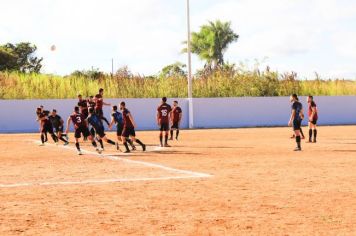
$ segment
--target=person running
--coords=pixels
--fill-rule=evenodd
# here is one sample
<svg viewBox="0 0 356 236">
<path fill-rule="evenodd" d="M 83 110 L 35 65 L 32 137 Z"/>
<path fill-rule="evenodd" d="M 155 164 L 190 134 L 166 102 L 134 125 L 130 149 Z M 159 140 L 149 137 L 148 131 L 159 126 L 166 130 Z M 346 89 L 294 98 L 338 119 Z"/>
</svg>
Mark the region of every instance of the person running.
<svg viewBox="0 0 356 236">
<path fill-rule="evenodd" d="M 313 96 L 308 96 L 307 100 L 308 104 L 308 120 L 309 134 L 309 138 L 308 142 L 312 143 L 310 142 L 316 143 L 317 141 L 317 127 L 318 115 L 318 111 L 316 103 L 315 104 Z M 313 135 L 313 139 L 312 141 L 312 137 Z"/>
<path fill-rule="evenodd" d="M 146 145 L 142 143 L 139 139 L 136 138 L 135 129 L 136 125 L 132 115 L 128 109 L 127 110 L 125 102 L 121 102 L 120 105 L 120 109 L 122 112 L 124 124 L 123 122 L 122 140 L 123 144 L 124 145 L 126 149 L 125 153 L 129 153 L 130 151 L 127 142 L 127 141 L 131 136 L 132 141 L 133 141 L 141 145 L 144 152 L 145 150 L 146 152 Z"/>
<path fill-rule="evenodd" d="M 112 105 L 108 103 L 105 103 L 103 99 L 104 89 L 100 88 L 99 91 L 99 93 L 94 97 L 95 107 L 95 112 L 101 119 L 105 121 L 108 126 L 110 125 L 110 124 L 106 118 L 104 116 L 103 111 L 103 107 L 104 105 L 108 106 Z"/>
<path fill-rule="evenodd" d="M 293 128 L 295 135 L 297 146 L 294 150 L 295 151 L 301 151 L 301 135 L 300 133 L 301 123 L 304 117 L 302 104 L 298 101 L 298 96 L 295 94 L 293 94 L 290 98 L 291 104 L 292 102 L 292 106 L 291 108 L 292 110 L 289 122 L 288 123 L 289 126 L 293 126 Z"/>
<path fill-rule="evenodd" d="M 36 108 L 37 120 L 40 125 L 41 142 L 41 146 L 43 146 L 47 140 L 47 133 L 49 133 L 56 144 L 58 143 L 58 137 L 54 134 L 53 129 L 52 123 L 50 121 L 48 117 L 49 111 L 45 111 L 43 108 L 43 106 Z"/>
<path fill-rule="evenodd" d="M 122 143 L 122 139 L 121 135 L 123 130 L 124 123 L 122 113 L 118 111 L 118 107 L 116 106 L 114 106 L 112 107 L 111 122 L 109 126 L 109 128 L 111 131 L 114 124 L 116 125 L 116 129 L 117 139 L 118 140 L 117 145 L 117 150 L 120 150 L 118 141 Z M 136 150 L 136 148 L 131 139 L 129 139 L 127 140 L 132 148 L 132 150 Z"/>
<path fill-rule="evenodd" d="M 80 113 L 84 115 L 86 117 L 88 117 L 88 101 L 85 99 L 83 99 L 81 94 L 79 94 L 78 97 L 78 104 L 77 104 L 80 109 Z"/>
<path fill-rule="evenodd" d="M 104 131 L 104 127 L 102 121 L 99 116 L 95 113 L 93 108 L 90 108 L 89 111 L 89 115 L 87 118 L 88 123 L 94 128 L 97 136 L 97 139 L 101 146 L 101 151 L 105 150 L 104 149 L 103 142 L 102 140 L 112 145 L 116 145 L 116 143 L 106 137 L 106 135 Z"/>
<path fill-rule="evenodd" d="M 163 97 L 161 101 L 161 105 L 157 108 L 157 116 L 156 114 L 157 123 L 160 128 L 160 133 L 159 137 L 160 141 L 160 146 L 163 147 L 170 147 L 168 144 L 169 128 L 170 114 L 172 110 L 170 105 L 168 104 L 167 103 L 167 98 L 165 97 Z M 165 133 L 165 141 L 163 146 L 163 144 L 163 130 Z"/>
<path fill-rule="evenodd" d="M 64 145 L 68 145 L 69 144 L 67 135 L 63 132 L 63 126 L 64 122 L 62 118 L 58 115 L 56 109 L 53 109 L 51 113 L 48 117 L 52 125 L 59 140 L 60 140 L 64 142 Z M 62 138 L 65 137 L 66 137 L 66 139 Z"/>
<path fill-rule="evenodd" d="M 173 140 L 173 131 L 176 130 L 176 140 L 178 140 L 180 124 L 182 119 L 182 110 L 178 105 L 178 101 L 174 101 L 173 104 L 173 108 L 171 112 L 171 122 L 172 124 L 170 132 L 170 140 Z"/>
<path fill-rule="evenodd" d="M 101 151 L 98 147 L 96 143 L 88 128 L 88 121 L 86 120 L 84 115 L 80 113 L 80 109 L 78 106 L 74 106 L 74 111 L 67 120 L 67 125 L 65 133 L 68 134 L 71 122 L 73 123 L 75 130 L 74 134 L 75 140 L 75 145 L 77 149 L 78 155 L 82 155 L 82 153 L 80 147 L 79 140 L 82 134 L 84 138 L 87 137 L 92 143 L 92 145 L 100 155 Z"/>
</svg>

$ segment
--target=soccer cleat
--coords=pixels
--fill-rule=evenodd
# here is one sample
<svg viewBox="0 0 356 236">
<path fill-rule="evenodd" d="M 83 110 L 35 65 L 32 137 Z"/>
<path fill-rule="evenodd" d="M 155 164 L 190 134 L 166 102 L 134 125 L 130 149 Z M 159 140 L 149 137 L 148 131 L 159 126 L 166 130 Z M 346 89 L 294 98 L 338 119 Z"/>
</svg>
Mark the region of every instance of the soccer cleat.
<svg viewBox="0 0 356 236">
<path fill-rule="evenodd" d="M 313 139 L 313 143 L 316 143 L 318 141 L 314 140 Z"/>
<path fill-rule="evenodd" d="M 296 151 L 301 151 L 302 149 L 298 147 L 297 147 L 293 150 Z"/>
<path fill-rule="evenodd" d="M 69 142 L 68 141 L 63 144 L 65 146 L 69 145 Z"/>
<path fill-rule="evenodd" d="M 136 146 L 134 145 L 131 146 L 133 151 L 135 151 L 136 150 Z"/>
<path fill-rule="evenodd" d="M 83 155 L 81 151 L 77 151 L 78 156 L 79 155 Z"/>
<path fill-rule="evenodd" d="M 160 144 L 159 147 L 164 147 L 164 145 L 162 144 Z"/>
<path fill-rule="evenodd" d="M 130 150 L 126 150 L 126 151 L 123 152 L 125 153 L 130 153 L 131 151 Z"/>
<path fill-rule="evenodd" d="M 164 147 L 172 147 L 168 144 L 165 144 Z"/>
<path fill-rule="evenodd" d="M 146 150 L 146 145 L 144 143 L 142 146 L 143 151 L 145 152 Z"/>
<path fill-rule="evenodd" d="M 177 142 L 178 141 L 178 137 L 176 137 Z"/>
<path fill-rule="evenodd" d="M 45 146 L 45 143 L 41 143 L 41 144 L 38 145 L 40 146 Z"/>
<path fill-rule="evenodd" d="M 102 150 L 98 148 L 96 148 L 96 150 L 100 155 L 102 152 Z"/>
<path fill-rule="evenodd" d="M 169 140 L 173 140 L 173 137 L 170 137 Z"/>
</svg>

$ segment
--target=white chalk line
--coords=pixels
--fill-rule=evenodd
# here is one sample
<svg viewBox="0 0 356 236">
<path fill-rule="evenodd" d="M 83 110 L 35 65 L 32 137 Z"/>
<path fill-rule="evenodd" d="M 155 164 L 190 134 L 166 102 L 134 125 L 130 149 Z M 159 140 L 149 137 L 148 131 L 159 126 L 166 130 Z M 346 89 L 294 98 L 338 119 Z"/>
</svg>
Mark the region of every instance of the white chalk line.
<svg viewBox="0 0 356 236">
<path fill-rule="evenodd" d="M 205 173 L 196 172 L 169 167 L 159 164 L 152 163 L 143 161 L 131 160 L 122 157 L 118 157 L 118 155 L 123 156 L 128 156 L 129 154 L 120 153 L 114 154 L 100 154 L 96 152 L 81 149 L 83 153 L 111 160 L 119 161 L 151 167 L 161 169 L 179 174 L 183 174 L 186 176 L 176 176 L 156 177 L 134 178 L 130 179 L 126 178 L 117 178 L 111 179 L 93 180 L 71 181 L 45 182 L 33 183 L 0 184 L 0 188 L 10 188 L 21 187 L 40 186 L 63 185 L 95 184 L 99 184 L 121 182 L 126 182 L 149 181 L 170 180 L 179 179 L 202 178 L 208 178 L 213 176 Z M 65 146 L 46 143 L 44 147 L 56 147 L 69 150 L 76 151 L 76 148 Z M 156 147 L 153 151 L 163 150 L 161 147 Z M 36 140 L 29 140 L 36 143 L 41 143 Z"/>
</svg>

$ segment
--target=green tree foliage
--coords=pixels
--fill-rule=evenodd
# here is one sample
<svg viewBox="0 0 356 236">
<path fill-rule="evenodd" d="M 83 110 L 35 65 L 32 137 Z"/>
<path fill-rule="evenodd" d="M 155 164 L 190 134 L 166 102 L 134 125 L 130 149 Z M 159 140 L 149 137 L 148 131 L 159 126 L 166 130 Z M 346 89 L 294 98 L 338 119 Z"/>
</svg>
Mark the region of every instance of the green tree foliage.
<svg viewBox="0 0 356 236">
<path fill-rule="evenodd" d="M 185 77 L 187 74 L 185 69 L 186 67 L 186 65 L 182 63 L 178 62 L 176 62 L 176 63 L 165 66 L 160 73 L 159 77 L 163 78 L 178 77 Z"/>
<path fill-rule="evenodd" d="M 15 71 L 19 71 L 23 73 L 33 73 L 31 72 L 39 73 L 42 67 L 41 63 L 44 58 L 39 58 L 34 55 L 38 47 L 27 42 L 21 42 L 23 43 L 14 44 L 8 43 L 4 45 L 0 45 L 0 71 L 6 71 L 4 70 Z"/>
</svg>

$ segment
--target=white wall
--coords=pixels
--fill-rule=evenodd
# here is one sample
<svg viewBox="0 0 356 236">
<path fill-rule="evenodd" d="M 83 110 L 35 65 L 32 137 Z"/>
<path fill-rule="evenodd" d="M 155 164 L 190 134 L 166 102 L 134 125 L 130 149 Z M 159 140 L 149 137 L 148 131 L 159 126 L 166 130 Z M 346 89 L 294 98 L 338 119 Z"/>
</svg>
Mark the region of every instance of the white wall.
<svg viewBox="0 0 356 236">
<path fill-rule="evenodd" d="M 250 97 L 248 98 L 197 98 L 193 100 L 194 106 L 194 124 L 196 128 L 218 128 L 241 127 L 270 126 L 285 126 L 288 121 L 290 113 L 290 107 L 289 98 L 285 97 Z M 36 120 L 35 109 L 40 105 L 44 105 L 46 109 L 50 110 L 54 108 L 58 110 L 59 114 L 65 119 L 69 116 L 78 100 L 67 99 L 65 100 L 0 100 L 0 133 L 13 132 L 35 132 L 39 129 Z M 315 99 L 318 106 L 320 115 L 319 124 L 323 125 L 350 124 L 356 124 L 356 96 L 347 96 L 343 97 L 316 97 Z M 134 116 L 139 130 L 146 130 L 157 129 L 155 119 L 156 109 L 161 99 L 106 99 L 105 101 L 113 105 L 125 100 L 128 108 Z M 169 103 L 178 100 L 183 110 L 183 117 L 182 128 L 188 128 L 188 99 L 169 99 Z M 104 114 L 110 120 L 110 107 L 105 107 Z M 306 97 L 301 97 L 304 106 L 306 109 Z"/>
</svg>

